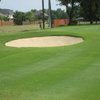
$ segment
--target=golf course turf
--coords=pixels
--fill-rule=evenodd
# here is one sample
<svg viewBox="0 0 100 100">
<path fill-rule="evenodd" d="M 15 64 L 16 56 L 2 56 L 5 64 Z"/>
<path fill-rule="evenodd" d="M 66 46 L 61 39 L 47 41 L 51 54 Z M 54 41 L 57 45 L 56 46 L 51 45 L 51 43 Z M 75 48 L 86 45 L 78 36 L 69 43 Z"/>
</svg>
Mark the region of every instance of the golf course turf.
<svg viewBox="0 0 100 100">
<path fill-rule="evenodd" d="M 88 25 L 84 26 L 74 26 L 60 27 L 51 29 L 41 30 L 34 30 L 18 32 L 1 32 L 0 35 L 0 100 L 100 100 L 100 25 Z M 69 46 L 56 47 L 42 48 L 19 48 L 7 47 L 6 48 L 5 43 L 9 41 L 21 38 L 42 37 L 44 36 L 71 36 L 82 37 L 84 40 L 84 42 L 75 45 Z"/>
</svg>

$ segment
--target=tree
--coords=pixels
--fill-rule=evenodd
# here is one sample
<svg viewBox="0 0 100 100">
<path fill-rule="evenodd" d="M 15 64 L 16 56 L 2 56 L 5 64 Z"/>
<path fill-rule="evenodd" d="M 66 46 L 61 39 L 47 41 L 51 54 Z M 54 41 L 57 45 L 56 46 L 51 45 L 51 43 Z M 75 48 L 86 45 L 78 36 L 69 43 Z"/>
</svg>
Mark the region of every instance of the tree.
<svg viewBox="0 0 100 100">
<path fill-rule="evenodd" d="M 56 10 L 52 10 L 52 18 L 55 19 L 64 19 L 68 18 L 67 13 L 63 10 L 59 8 Z"/>
<path fill-rule="evenodd" d="M 71 0 L 58 0 L 60 3 L 60 5 L 64 5 L 66 8 L 66 13 L 68 13 L 68 5 L 70 1 Z"/>
<path fill-rule="evenodd" d="M 24 23 L 22 22 L 26 20 L 25 13 L 17 11 L 16 11 L 13 16 L 14 18 L 14 20 L 13 20 L 16 25 L 22 25 Z"/>
<path fill-rule="evenodd" d="M 0 20 L 7 21 L 9 21 L 9 18 L 5 16 L 0 16 Z"/>
<path fill-rule="evenodd" d="M 25 20 L 28 20 L 30 23 L 35 20 L 35 16 L 33 12 L 31 11 L 27 12 L 25 14 Z"/>
<path fill-rule="evenodd" d="M 75 4 L 79 2 L 79 0 L 57 0 L 61 3 L 59 4 L 66 6 L 66 13 L 68 14 L 70 21 L 69 25 L 70 24 L 72 24 L 74 15 L 75 9 L 77 5 Z"/>
<path fill-rule="evenodd" d="M 100 17 L 100 0 L 90 0 L 84 1 L 86 0 L 79 0 L 81 1 L 80 4 L 82 9 L 81 10 L 81 14 L 85 19 L 90 21 L 90 24 L 93 24 L 94 19 L 96 22 Z"/>
</svg>

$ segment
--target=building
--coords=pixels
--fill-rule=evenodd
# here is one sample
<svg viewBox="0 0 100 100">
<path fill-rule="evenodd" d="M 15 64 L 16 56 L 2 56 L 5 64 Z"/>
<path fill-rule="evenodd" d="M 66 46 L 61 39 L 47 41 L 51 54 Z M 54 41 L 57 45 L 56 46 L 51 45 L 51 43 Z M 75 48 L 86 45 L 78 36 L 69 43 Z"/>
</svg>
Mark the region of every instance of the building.
<svg viewBox="0 0 100 100">
<path fill-rule="evenodd" d="M 7 9 L 1 9 L 0 7 L 0 16 L 4 16 L 7 17 L 12 20 L 13 18 L 13 10 Z"/>
</svg>

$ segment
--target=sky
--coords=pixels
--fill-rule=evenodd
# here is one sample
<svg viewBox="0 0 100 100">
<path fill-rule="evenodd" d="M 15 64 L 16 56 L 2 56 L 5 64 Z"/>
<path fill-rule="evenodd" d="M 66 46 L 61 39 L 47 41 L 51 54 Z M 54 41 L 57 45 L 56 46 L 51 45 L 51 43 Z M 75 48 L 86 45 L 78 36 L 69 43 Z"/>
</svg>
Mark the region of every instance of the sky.
<svg viewBox="0 0 100 100">
<path fill-rule="evenodd" d="M 42 0 L 1 0 L 0 4 L 0 8 L 4 9 L 7 8 L 5 9 L 10 9 L 16 11 L 16 10 L 26 12 L 26 11 L 30 11 L 32 9 L 38 9 L 38 10 L 42 8 L 41 4 Z M 65 7 L 64 6 L 60 6 L 59 4 L 60 3 L 56 1 L 58 0 L 51 0 L 52 8 L 53 9 L 62 8 L 60 9 L 65 9 Z M 48 0 L 44 0 L 45 4 L 45 7 L 47 10 L 48 6 Z"/>
</svg>

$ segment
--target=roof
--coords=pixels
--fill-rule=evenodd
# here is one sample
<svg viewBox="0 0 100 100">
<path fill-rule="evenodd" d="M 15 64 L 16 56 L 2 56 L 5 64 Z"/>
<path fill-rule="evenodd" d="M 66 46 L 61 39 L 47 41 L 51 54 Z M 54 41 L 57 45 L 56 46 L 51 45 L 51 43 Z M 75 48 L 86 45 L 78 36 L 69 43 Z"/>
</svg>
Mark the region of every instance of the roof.
<svg viewBox="0 0 100 100">
<path fill-rule="evenodd" d="M 4 16 L 13 15 L 13 10 L 7 9 L 1 9 L 0 7 L 0 15 L 2 16 L 3 15 Z"/>
<path fill-rule="evenodd" d="M 42 11 L 38 11 L 34 14 L 37 16 L 43 17 L 41 16 L 43 16 L 43 12 Z M 44 17 L 48 17 L 48 14 L 44 13 Z"/>
</svg>

